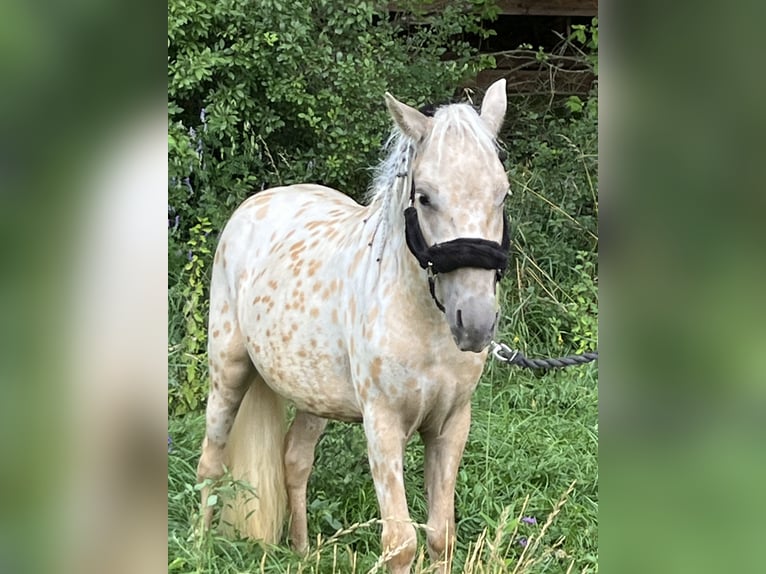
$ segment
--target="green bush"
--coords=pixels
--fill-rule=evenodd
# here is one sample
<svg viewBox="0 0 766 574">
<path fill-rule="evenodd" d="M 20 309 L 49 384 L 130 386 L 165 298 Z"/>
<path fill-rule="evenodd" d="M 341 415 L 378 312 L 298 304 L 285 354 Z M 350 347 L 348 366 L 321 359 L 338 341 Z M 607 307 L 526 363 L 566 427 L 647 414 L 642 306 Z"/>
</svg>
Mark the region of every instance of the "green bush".
<svg viewBox="0 0 766 574">
<path fill-rule="evenodd" d="M 398 3 L 409 10 L 407 18 L 390 18 L 386 3 L 349 3 L 338 0 L 262 0 L 171 0 L 168 5 L 169 137 L 169 306 L 184 324 L 170 324 L 170 408 L 175 414 L 196 409 L 203 390 L 199 383 L 204 377 L 204 332 L 207 314 L 206 291 L 210 252 L 218 233 L 236 205 L 256 191 L 282 184 L 313 182 L 332 186 L 358 199 L 365 191 L 382 142 L 390 127 L 382 96 L 387 89 L 414 105 L 450 99 L 460 82 L 493 62 L 490 58 L 479 58 L 462 37 L 468 33 L 486 36 L 493 32 L 481 24 L 497 12 L 490 0 L 452 3 L 437 13 L 424 14 L 418 1 Z M 208 252 L 198 250 L 199 222 L 206 221 Z"/>
<path fill-rule="evenodd" d="M 532 354 L 579 353 L 597 348 L 598 334 L 597 258 L 598 248 L 598 99 L 595 91 L 585 100 L 577 96 L 540 102 L 530 98 L 515 102 L 507 114 L 508 124 L 503 134 L 508 151 L 508 167 L 512 193 L 506 207 L 514 222 L 515 264 L 509 271 L 505 284 L 504 322 L 501 326 L 502 333 L 515 345 Z M 595 18 L 591 26 L 575 28 L 570 40 L 597 74 L 597 52 L 598 24 Z"/>
</svg>

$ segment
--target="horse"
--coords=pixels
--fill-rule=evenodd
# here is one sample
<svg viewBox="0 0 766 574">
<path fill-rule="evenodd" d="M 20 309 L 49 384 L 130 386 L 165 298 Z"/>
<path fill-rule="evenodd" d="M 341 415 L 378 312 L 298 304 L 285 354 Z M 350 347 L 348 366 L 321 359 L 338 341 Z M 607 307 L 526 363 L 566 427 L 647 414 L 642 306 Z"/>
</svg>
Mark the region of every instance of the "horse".
<svg viewBox="0 0 766 574">
<path fill-rule="evenodd" d="M 417 548 L 417 535 L 407 507 L 403 477 L 403 451 L 414 432 L 420 432 L 425 448 L 424 476 L 428 503 L 427 544 L 429 556 L 444 572 L 452 558 L 455 541 L 454 487 L 470 424 L 472 395 L 482 372 L 498 318 L 497 283 L 507 263 L 508 221 L 503 208 L 509 185 L 496 140 L 508 105 L 504 79 L 488 87 L 479 111 L 468 103 L 446 104 L 428 116 L 385 93 L 385 104 L 395 126 L 386 145 L 387 155 L 376 170 L 365 206 L 336 190 L 315 184 L 297 184 L 260 191 L 247 199 L 232 213 L 221 234 L 212 265 L 208 347 L 211 384 L 206 409 L 206 432 L 197 471 L 202 488 L 203 526 L 210 528 L 214 510 L 206 504 L 211 483 L 230 471 L 232 477 L 251 484 L 256 496 L 237 498 L 221 510 L 221 522 L 239 535 L 277 544 L 289 509 L 289 539 L 296 552 L 308 551 L 306 491 L 317 443 L 329 419 L 362 422 L 382 525 L 381 548 L 390 573 L 409 573 Z M 295 406 L 295 416 L 288 431 L 286 404 Z"/>
</svg>

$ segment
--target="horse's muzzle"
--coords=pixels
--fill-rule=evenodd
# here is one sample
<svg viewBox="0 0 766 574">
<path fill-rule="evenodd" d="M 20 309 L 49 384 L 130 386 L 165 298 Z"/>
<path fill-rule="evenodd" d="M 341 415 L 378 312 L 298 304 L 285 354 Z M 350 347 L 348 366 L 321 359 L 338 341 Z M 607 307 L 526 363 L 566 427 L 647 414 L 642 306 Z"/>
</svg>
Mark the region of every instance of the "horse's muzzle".
<svg viewBox="0 0 766 574">
<path fill-rule="evenodd" d="M 493 300 L 488 300 L 470 297 L 463 300 L 456 310 L 454 320 L 450 321 L 450 326 L 453 338 L 456 344 L 461 351 L 481 352 L 494 337 L 498 314 Z"/>
</svg>

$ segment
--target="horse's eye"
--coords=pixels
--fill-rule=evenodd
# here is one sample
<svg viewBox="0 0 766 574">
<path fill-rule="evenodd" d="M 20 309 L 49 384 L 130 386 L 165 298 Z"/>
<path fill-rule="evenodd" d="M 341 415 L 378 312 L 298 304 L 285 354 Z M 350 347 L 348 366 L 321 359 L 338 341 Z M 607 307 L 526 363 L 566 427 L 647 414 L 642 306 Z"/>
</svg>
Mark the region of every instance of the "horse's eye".
<svg viewBox="0 0 766 574">
<path fill-rule="evenodd" d="M 429 197 L 425 194 L 420 193 L 419 197 L 419 201 L 421 205 L 426 206 L 430 205 L 430 201 Z"/>
</svg>

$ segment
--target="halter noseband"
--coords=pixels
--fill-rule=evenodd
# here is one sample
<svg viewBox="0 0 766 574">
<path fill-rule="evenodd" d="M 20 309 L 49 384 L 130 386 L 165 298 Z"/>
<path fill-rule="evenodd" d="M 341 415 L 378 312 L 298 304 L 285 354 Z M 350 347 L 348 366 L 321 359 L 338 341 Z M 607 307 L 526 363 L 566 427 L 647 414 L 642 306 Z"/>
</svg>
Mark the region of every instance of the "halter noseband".
<svg viewBox="0 0 766 574">
<path fill-rule="evenodd" d="M 428 272 L 429 291 L 438 309 L 445 313 L 445 308 L 435 295 L 435 276 L 440 273 L 447 273 L 463 267 L 487 269 L 494 269 L 496 273 L 496 281 L 500 281 L 507 267 L 510 244 L 509 224 L 507 216 L 503 210 L 503 233 L 501 243 L 480 238 L 458 238 L 439 244 L 428 245 L 423 235 L 419 222 L 417 210 L 414 206 L 415 185 L 412 177 L 409 206 L 404 210 L 405 224 L 405 234 L 407 246 L 417 260 L 420 266 Z"/>
</svg>

